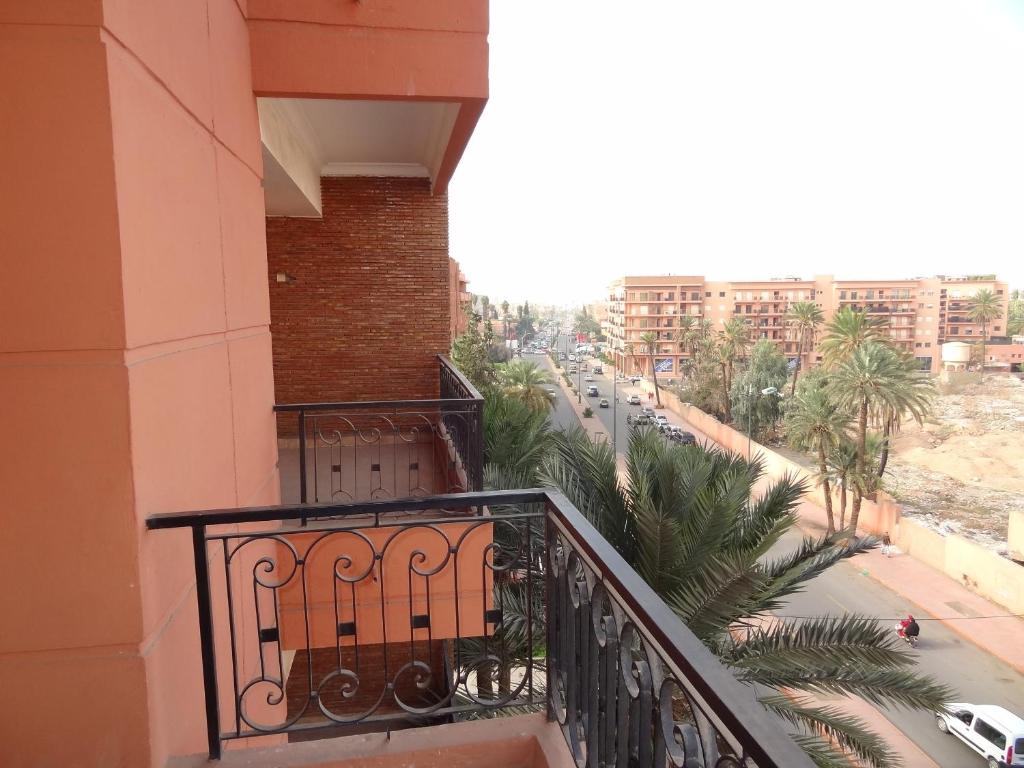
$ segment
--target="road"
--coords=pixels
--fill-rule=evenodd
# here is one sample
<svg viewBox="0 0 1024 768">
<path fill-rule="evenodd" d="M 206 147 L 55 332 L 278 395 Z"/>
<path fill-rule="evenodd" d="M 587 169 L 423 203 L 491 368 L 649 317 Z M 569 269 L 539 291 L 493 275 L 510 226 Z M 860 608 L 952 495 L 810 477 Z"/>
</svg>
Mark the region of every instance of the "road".
<svg viewBox="0 0 1024 768">
<path fill-rule="evenodd" d="M 978 648 L 923 610 L 877 582 L 865 573 L 855 558 L 834 566 L 809 584 L 805 591 L 792 597 L 778 615 L 792 617 L 856 614 L 876 617 L 884 627 L 891 627 L 908 613 L 913 613 L 922 626 L 921 640 L 915 653 L 921 671 L 954 688 L 960 701 L 1000 705 L 1020 715 L 1024 714 L 1024 677 L 999 660 Z M 955 737 L 944 735 L 937 730 L 933 717 L 927 713 L 879 707 L 883 715 L 943 768 L 980 768 L 985 762 Z M 628 383 L 614 387 L 620 398 L 616 412 L 618 451 L 624 453 L 629 434 L 625 419 L 627 413 L 639 411 L 638 407 L 625 405 L 626 396 L 640 391 Z M 557 427 L 575 425 L 578 421 L 560 389 L 553 420 Z M 588 398 L 596 415 L 612 435 L 612 409 L 597 409 L 598 398 Z M 593 377 L 602 397 L 612 398 L 611 370 L 602 375 Z M 790 531 L 777 548 L 778 555 L 797 545 L 802 537 L 800 531 Z M 682 423 L 681 419 L 671 415 L 673 423 Z M 699 441 L 707 438 L 695 432 Z M 548 358 L 544 356 L 544 364 L 550 366 Z M 565 338 L 558 348 L 564 349 Z"/>
</svg>

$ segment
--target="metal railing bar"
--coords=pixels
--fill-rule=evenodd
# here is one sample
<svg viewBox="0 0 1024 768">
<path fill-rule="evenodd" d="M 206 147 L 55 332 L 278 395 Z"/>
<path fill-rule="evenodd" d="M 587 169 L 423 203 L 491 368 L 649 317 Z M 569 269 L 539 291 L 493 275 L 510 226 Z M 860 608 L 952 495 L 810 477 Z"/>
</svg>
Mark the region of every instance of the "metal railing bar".
<svg viewBox="0 0 1024 768">
<path fill-rule="evenodd" d="M 467 390 L 473 400 L 483 400 L 483 396 L 470 381 L 446 355 L 439 354 L 438 357 L 442 367 L 448 370 L 463 388 Z"/>
<path fill-rule="evenodd" d="M 545 517 L 545 512 L 525 512 L 510 514 L 475 514 L 471 516 L 452 516 L 423 519 L 378 519 L 374 521 L 356 521 L 351 525 L 339 526 L 323 525 L 284 529 L 278 528 L 261 531 L 206 534 L 207 541 L 254 539 L 279 537 L 283 535 L 291 535 L 324 532 L 340 532 L 379 528 L 400 527 L 414 524 L 418 527 L 433 527 L 455 523 L 475 521 L 487 523 L 514 520 L 527 520 Z"/>
<path fill-rule="evenodd" d="M 560 529 L 572 542 L 580 554 L 584 554 L 607 585 L 613 587 L 623 608 L 628 608 L 637 623 L 649 634 L 663 652 L 663 659 L 678 667 L 681 679 L 694 686 L 707 706 L 706 715 L 720 719 L 722 732 L 733 734 L 757 764 L 785 766 L 789 768 L 810 768 L 813 764 L 805 752 L 797 746 L 759 704 L 749 690 L 740 683 L 685 625 L 671 609 L 560 491 L 548 490 L 548 507 Z"/>
<path fill-rule="evenodd" d="M 470 406 L 478 401 L 474 398 L 448 398 L 444 399 L 383 401 L 357 401 L 277 404 L 273 405 L 273 411 L 278 413 L 297 412 L 345 411 L 367 409 L 387 410 L 400 409 L 414 409 L 418 411 L 427 410 L 432 408 L 443 409 L 461 405 Z"/>
<path fill-rule="evenodd" d="M 337 504 L 331 503 L 286 505 L 164 513 L 149 516 L 146 521 L 147 528 L 151 530 L 229 524 L 321 517 L 342 517 L 356 515 L 372 515 L 393 512 L 412 512 L 426 510 L 458 510 L 475 506 L 512 505 L 548 501 L 548 490 L 533 489 L 460 493 Z"/>
</svg>

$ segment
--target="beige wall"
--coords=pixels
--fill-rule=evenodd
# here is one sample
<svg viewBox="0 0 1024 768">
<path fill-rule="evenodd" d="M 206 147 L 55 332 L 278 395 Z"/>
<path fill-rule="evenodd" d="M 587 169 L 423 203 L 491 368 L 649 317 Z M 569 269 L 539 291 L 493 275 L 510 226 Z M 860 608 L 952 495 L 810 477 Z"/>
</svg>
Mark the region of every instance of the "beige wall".
<svg viewBox="0 0 1024 768">
<path fill-rule="evenodd" d="M 859 520 L 859 532 L 878 535 L 889 533 L 894 543 L 907 554 L 954 579 L 975 592 L 1015 613 L 1024 613 L 1024 567 L 957 535 L 944 536 L 911 519 L 902 517 L 901 508 L 888 494 L 880 492 L 876 501 L 864 499 Z M 747 456 L 747 437 L 693 406 L 682 404 L 673 393 L 662 391 L 661 395 L 663 404 L 724 448 L 742 455 Z M 764 460 L 768 476 L 793 475 L 805 479 L 813 490 L 807 496 L 818 505 L 824 504 L 822 490 L 815 485 L 813 475 L 803 467 L 753 441 L 750 452 Z M 1024 520 L 1011 520 L 1011 542 L 1020 540 L 1019 546 L 1024 547 Z M 834 493 L 834 502 L 838 514 L 838 493 Z"/>
</svg>

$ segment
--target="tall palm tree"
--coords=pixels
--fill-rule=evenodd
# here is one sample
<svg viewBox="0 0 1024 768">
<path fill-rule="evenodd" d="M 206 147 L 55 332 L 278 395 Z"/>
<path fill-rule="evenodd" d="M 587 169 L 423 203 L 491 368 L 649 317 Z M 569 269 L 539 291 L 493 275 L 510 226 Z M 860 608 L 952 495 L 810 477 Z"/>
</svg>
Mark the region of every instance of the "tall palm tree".
<svg viewBox="0 0 1024 768">
<path fill-rule="evenodd" d="M 814 302 L 808 301 L 794 302 L 787 310 L 783 320 L 797 332 L 798 342 L 798 351 L 791 391 L 791 396 L 795 395 L 797 380 L 801 370 L 804 356 L 809 352 L 810 346 L 819 327 L 825 320 L 822 311 Z"/>
<path fill-rule="evenodd" d="M 838 365 L 828 380 L 827 388 L 830 396 L 837 406 L 856 413 L 855 439 L 857 450 L 855 473 L 860 478 L 866 478 L 868 422 L 869 413 L 884 410 L 901 415 L 908 413 L 920 423 L 929 410 L 935 387 L 905 356 L 887 344 L 876 342 L 868 342 L 858 347 Z M 862 501 L 866 490 L 863 483 L 854 485 L 854 493 L 850 524 L 855 536 Z"/>
<path fill-rule="evenodd" d="M 788 597 L 835 563 L 875 545 L 865 540 L 839 546 L 831 538 L 807 539 L 792 553 L 774 557 L 768 552 L 796 522 L 795 510 L 806 488 L 792 476 L 781 479 L 756 496 L 751 493 L 765 471 L 760 461 L 748 462 L 739 456 L 699 446 L 670 447 L 650 429 L 635 431 L 629 440 L 626 481 L 619 482 L 612 446 L 592 443 L 581 430 L 553 435 L 553 453 L 545 463 L 546 482 L 560 488 L 601 533 L 723 663 L 744 683 L 757 686 L 761 704 L 796 727 L 795 738 L 821 767 L 847 765 L 850 756 L 877 768 L 898 763 L 888 746 L 861 721 L 810 701 L 813 694 L 846 694 L 881 703 L 932 711 L 950 699 L 949 690 L 912 670 L 913 658 L 905 653 L 889 627 L 857 615 L 763 622 L 764 614 L 782 607 Z"/>
<path fill-rule="evenodd" d="M 650 361 L 652 379 L 657 403 L 657 407 L 661 407 L 659 387 L 656 374 L 655 361 L 655 355 L 657 351 L 657 344 L 658 338 L 655 332 L 649 331 L 640 336 L 640 340 L 644 346 L 645 351 Z"/>
<path fill-rule="evenodd" d="M 817 387 L 803 391 L 792 402 L 786 416 L 785 427 L 787 436 L 794 447 L 815 452 L 818 460 L 818 479 L 823 489 L 827 521 L 827 535 L 831 536 L 836 531 L 833 511 L 829 473 L 828 457 L 842 441 L 850 421 L 850 412 L 835 407 L 825 387 Z"/>
<path fill-rule="evenodd" d="M 550 423 L 547 411 L 534 409 L 518 399 L 507 395 L 500 390 L 492 390 L 485 399 L 483 417 L 484 483 L 488 490 L 502 490 L 535 487 L 539 484 L 539 473 L 550 445 Z"/>
<path fill-rule="evenodd" d="M 730 393 L 732 386 L 734 366 L 737 360 L 743 357 L 750 344 L 750 327 L 742 318 L 730 318 L 723 326 L 720 332 L 717 347 L 718 361 L 723 373 L 723 408 L 726 422 L 731 421 Z"/>
<path fill-rule="evenodd" d="M 833 484 L 838 485 L 840 496 L 839 530 L 845 530 L 846 524 L 847 500 L 848 491 L 853 483 L 856 470 L 857 454 L 857 444 L 846 436 L 835 445 L 828 458 L 829 470 L 829 477 Z"/>
<path fill-rule="evenodd" d="M 1002 303 L 999 297 L 992 291 L 988 289 L 982 289 L 977 291 L 970 301 L 968 315 L 973 322 L 980 323 L 982 327 L 981 350 L 981 377 L 983 378 L 986 355 L 987 326 L 990 321 L 1000 318 L 1002 314 Z"/>
<path fill-rule="evenodd" d="M 820 348 L 825 366 L 831 368 L 850 356 L 855 350 L 868 343 L 890 344 L 890 340 L 884 321 L 870 316 L 866 312 L 857 311 L 849 307 L 843 307 L 837 311 L 826 327 L 826 333 Z"/>
<path fill-rule="evenodd" d="M 678 328 L 672 338 L 678 346 L 680 352 L 688 354 L 691 371 L 696 357 L 697 330 L 696 327 L 697 323 L 696 318 L 690 315 L 681 315 L 678 319 Z M 682 365 L 680 365 L 680 375 L 682 372 Z"/>
<path fill-rule="evenodd" d="M 533 361 L 517 360 L 504 364 L 499 370 L 499 382 L 508 396 L 518 400 L 534 410 L 545 413 L 553 407 L 553 401 L 545 385 L 550 385 L 555 382 L 549 370 L 538 367 Z"/>
</svg>

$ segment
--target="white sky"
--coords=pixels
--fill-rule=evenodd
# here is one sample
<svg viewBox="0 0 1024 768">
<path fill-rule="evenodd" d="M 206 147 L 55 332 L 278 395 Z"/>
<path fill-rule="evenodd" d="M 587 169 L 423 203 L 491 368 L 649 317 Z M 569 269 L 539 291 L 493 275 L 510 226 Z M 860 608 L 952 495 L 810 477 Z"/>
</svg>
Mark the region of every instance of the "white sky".
<svg viewBox="0 0 1024 768">
<path fill-rule="evenodd" d="M 566 302 L 599 298 L 610 280 L 623 274 L 704 274 L 718 280 L 823 274 L 857 278 L 993 272 L 1024 289 L 1024 0 L 633 0 L 491 0 L 490 100 L 450 187 L 451 253 L 462 265 L 473 292 L 513 301 Z"/>
</svg>

